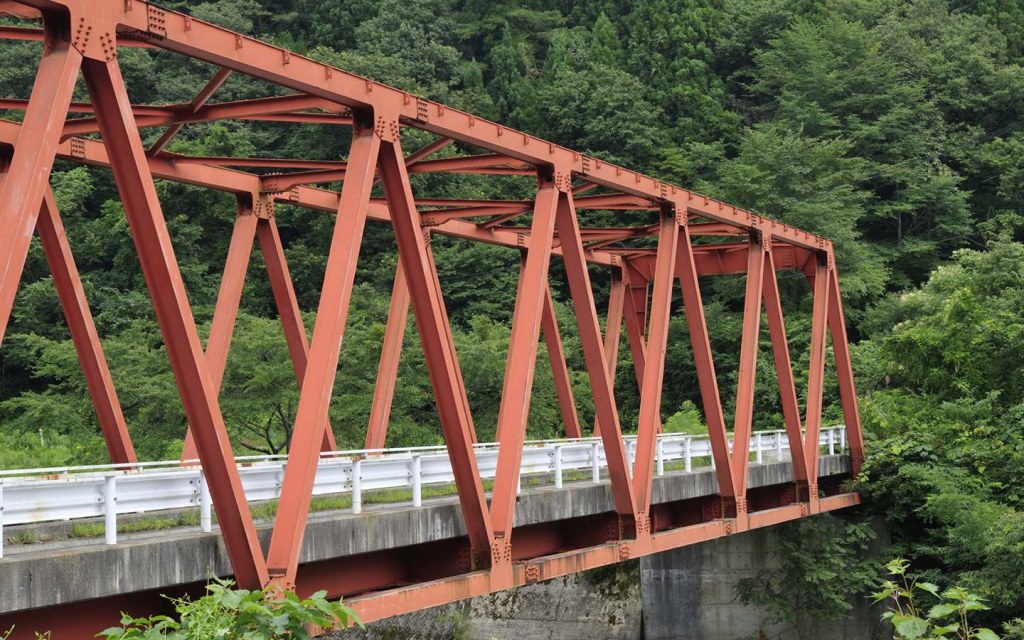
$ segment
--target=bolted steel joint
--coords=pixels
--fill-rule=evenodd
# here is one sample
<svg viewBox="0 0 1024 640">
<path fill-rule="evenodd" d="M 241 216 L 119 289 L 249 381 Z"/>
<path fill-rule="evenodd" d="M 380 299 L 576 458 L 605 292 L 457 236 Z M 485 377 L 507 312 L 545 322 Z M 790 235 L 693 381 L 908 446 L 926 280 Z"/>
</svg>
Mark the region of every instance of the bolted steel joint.
<svg viewBox="0 0 1024 640">
<path fill-rule="evenodd" d="M 252 208 L 253 214 L 262 219 L 270 219 L 274 217 L 275 213 L 275 202 L 271 194 L 264 193 L 260 193 L 256 199 Z"/>
<path fill-rule="evenodd" d="M 395 118 L 387 118 L 382 115 L 378 115 L 375 120 L 374 131 L 379 138 L 383 141 L 392 142 L 397 142 L 400 137 L 400 129 L 397 117 Z"/>
</svg>

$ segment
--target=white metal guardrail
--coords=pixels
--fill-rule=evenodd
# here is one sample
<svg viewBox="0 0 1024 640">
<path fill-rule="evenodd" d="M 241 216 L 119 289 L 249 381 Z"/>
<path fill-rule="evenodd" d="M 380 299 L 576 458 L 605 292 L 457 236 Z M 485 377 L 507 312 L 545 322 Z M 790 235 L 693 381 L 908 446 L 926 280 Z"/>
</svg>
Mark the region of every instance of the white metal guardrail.
<svg viewBox="0 0 1024 640">
<path fill-rule="evenodd" d="M 201 530 L 212 530 L 212 502 L 200 465 L 182 466 L 180 460 L 132 464 L 0 471 L 0 559 L 3 555 L 3 526 L 104 517 L 105 543 L 117 544 L 117 515 L 199 507 Z M 352 494 L 352 513 L 361 513 L 363 492 L 383 489 L 410 489 L 412 506 L 422 506 L 422 486 L 455 482 L 445 446 L 396 449 L 333 452 L 323 454 L 315 479 L 313 495 Z M 565 471 L 589 471 L 590 480 L 598 483 L 606 462 L 600 438 L 526 442 L 522 458 L 521 475 L 552 474 L 555 488 L 562 488 Z M 237 458 L 243 488 L 249 502 L 279 499 L 285 468 L 286 456 L 252 456 Z M 709 438 L 665 433 L 656 442 L 656 475 L 664 475 L 666 463 L 682 463 L 683 471 L 692 471 L 695 460 L 711 457 Z M 752 433 L 751 452 L 756 462 L 786 459 L 789 448 L 784 430 Z M 481 479 L 495 478 L 498 454 L 496 442 L 474 445 Z M 819 444 L 832 454 L 846 449 L 845 429 L 840 426 L 822 430 Z M 631 467 L 635 460 L 636 437 L 623 437 Z"/>
</svg>

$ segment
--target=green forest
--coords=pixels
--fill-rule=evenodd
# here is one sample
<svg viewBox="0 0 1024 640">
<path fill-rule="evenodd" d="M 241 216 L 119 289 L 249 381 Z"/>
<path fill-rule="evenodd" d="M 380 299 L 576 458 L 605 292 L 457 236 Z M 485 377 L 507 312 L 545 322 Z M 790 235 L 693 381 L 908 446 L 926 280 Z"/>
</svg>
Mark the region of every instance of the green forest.
<svg viewBox="0 0 1024 640">
<path fill-rule="evenodd" d="M 164 5 L 780 220 L 835 241 L 869 454 L 861 489 L 892 529 L 896 551 L 937 584 L 964 584 L 988 600 L 987 621 L 996 627 L 1024 611 L 1024 179 L 1024 5 L 1018 0 L 453 0 L 221 0 L 192 4 L 175 0 Z M 51 180 L 140 458 L 165 459 L 179 455 L 187 425 L 110 172 L 57 163 Z M 33 246 L 0 356 L 0 469 L 104 462 L 106 452 L 39 243 Z M 432 241 L 475 422 L 482 441 L 494 435 L 520 257 L 507 249 L 436 236 Z M 238 454 L 284 452 L 299 396 L 261 259 L 254 252 L 220 401 Z M 397 258 L 390 228 L 367 228 L 330 415 L 341 448 L 362 447 Z M 158 190 L 201 334 L 209 329 L 235 209 L 233 197 L 161 181 Z M 349 132 L 324 125 L 235 122 L 188 125 L 168 150 L 199 155 L 345 159 Z M 215 69 L 159 50 L 121 49 L 120 62 L 134 103 L 188 103 Z M 308 328 L 319 297 L 333 217 L 281 204 L 276 215 Z M 414 323 L 408 325 L 387 444 L 424 445 L 442 441 Z M 742 310 L 742 278 L 723 277 L 705 282 L 705 303 L 724 401 L 734 395 Z M 685 321 L 678 312 L 671 321 L 663 416 L 669 429 L 692 429 L 703 420 Z M 531 198 L 533 183 L 512 177 L 416 176 L 413 186 L 452 197 Z M 781 276 L 798 389 L 806 383 L 811 301 L 802 275 Z M 554 262 L 552 284 L 582 424 L 594 422 L 589 390 L 560 264 Z M 41 48 L 34 42 L 7 42 L 0 74 L 3 97 L 27 97 Z M 542 344 L 528 436 L 556 437 L 563 429 Z M 782 417 L 766 337 L 760 351 L 754 428 L 779 429 Z M 638 401 L 628 349 L 622 348 L 616 386 L 625 431 L 635 427 Z M 216 95 L 216 101 L 269 96 L 276 89 L 235 73 Z M 827 381 L 826 425 L 842 422 L 834 380 Z M 607 305 L 608 274 L 593 272 L 598 309 Z M 410 131 L 402 140 L 410 149 L 427 140 Z"/>
</svg>

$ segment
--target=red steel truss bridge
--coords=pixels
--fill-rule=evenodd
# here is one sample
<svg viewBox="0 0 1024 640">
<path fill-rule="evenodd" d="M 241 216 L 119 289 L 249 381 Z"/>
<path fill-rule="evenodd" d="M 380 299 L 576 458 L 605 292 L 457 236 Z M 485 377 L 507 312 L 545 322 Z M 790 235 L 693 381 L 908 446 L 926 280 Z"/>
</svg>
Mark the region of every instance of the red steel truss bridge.
<svg viewBox="0 0 1024 640">
<path fill-rule="evenodd" d="M 40 237 L 113 463 L 137 461 L 48 179 L 54 159 L 112 169 L 190 428 L 185 455 L 200 459 L 234 577 L 242 587 L 257 588 L 274 583 L 306 593 L 321 589 L 346 598 L 367 621 L 629 559 L 858 503 L 858 496 L 833 481 L 825 492 L 818 479 L 827 343 L 831 340 L 853 476 L 861 469 L 863 444 L 833 246 L 824 238 L 190 17 L 138 0 L 0 0 L 0 13 L 38 22 L 34 27 L 0 27 L 3 39 L 40 41 L 43 53 L 29 98 L 0 100 L 0 109 L 24 111 L 20 122 L 0 120 L 0 337 L 6 327 L 34 231 Z M 367 434 L 366 448 L 383 447 L 408 308 L 414 313 L 467 535 L 409 553 L 399 549 L 335 561 L 299 562 L 321 450 L 335 447 L 327 415 L 366 221 L 391 225 L 400 256 Z M 268 542 L 261 547 L 217 400 L 249 259 L 258 240 L 301 390 L 275 524 Z M 562 260 L 584 355 L 614 510 L 582 520 L 518 527 L 513 522 L 539 339 L 546 340 L 567 438 L 582 436 L 548 286 L 551 260 Z M 522 256 L 497 428 L 498 452 L 492 492 L 485 492 L 474 450 L 475 430 L 429 239 L 434 233 L 507 247 Z M 680 291 L 706 419 L 718 494 L 707 498 L 651 504 L 669 323 L 675 293 Z M 236 194 L 238 209 L 210 336 L 203 348 L 154 185 L 155 178 Z M 168 152 L 167 145 L 187 124 L 233 119 L 333 125 L 351 130 L 351 145 L 344 163 L 266 158 L 190 157 Z M 274 216 L 277 201 L 336 215 L 325 278 L 311 340 L 303 327 Z M 747 490 L 761 313 L 766 316 L 792 463 L 792 483 Z M 117 59 L 122 47 L 160 48 L 219 68 L 192 102 L 157 106 L 131 104 Z M 735 415 L 724 415 L 698 280 L 722 274 L 746 275 Z M 801 409 L 788 348 L 777 275 L 781 270 L 803 274 L 813 299 L 806 406 Z M 524 201 L 467 200 L 413 191 L 410 175 L 431 173 L 523 176 L 536 179 L 536 196 Z M 641 396 L 638 423 L 622 425 L 612 384 L 623 322 Z M 232 73 L 252 76 L 285 90 L 284 95 L 232 102 L 216 102 L 216 92 Z M 591 267 L 610 271 L 610 299 L 603 333 L 589 273 Z M 415 128 L 437 137 L 421 148 L 403 150 L 402 131 Z M 77 621 L 56 608 L 42 617 L 70 638 Z M 619 225 L 595 227 L 584 224 L 591 210 L 618 212 Z M 88 603 L 93 617 L 116 613 L 130 598 Z M 156 143 L 144 147 L 140 129 L 163 128 Z M 71 101 L 80 74 L 91 101 Z M 622 433 L 636 431 L 635 449 L 627 452 Z M 342 182 L 339 192 L 316 186 Z"/>
</svg>

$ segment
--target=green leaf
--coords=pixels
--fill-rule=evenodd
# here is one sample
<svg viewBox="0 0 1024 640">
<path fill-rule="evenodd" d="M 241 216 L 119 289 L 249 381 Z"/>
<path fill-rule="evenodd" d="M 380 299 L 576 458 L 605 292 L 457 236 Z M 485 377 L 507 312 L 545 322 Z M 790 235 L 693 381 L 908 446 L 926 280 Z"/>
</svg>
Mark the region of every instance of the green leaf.
<svg viewBox="0 0 1024 640">
<path fill-rule="evenodd" d="M 980 628 L 975 632 L 974 637 L 978 640 L 1000 640 L 1000 637 L 990 629 L 986 628 Z"/>
<path fill-rule="evenodd" d="M 954 605 L 946 603 L 942 603 L 935 605 L 928 611 L 928 619 L 937 619 L 942 618 L 956 612 L 958 608 Z"/>
<path fill-rule="evenodd" d="M 918 588 L 919 588 L 937 597 L 938 597 L 939 587 L 933 583 L 927 582 L 922 582 L 917 584 Z"/>
<path fill-rule="evenodd" d="M 928 623 L 923 619 L 913 616 L 907 616 L 895 623 L 895 627 L 898 634 L 906 638 L 921 638 L 928 630 Z"/>
</svg>

